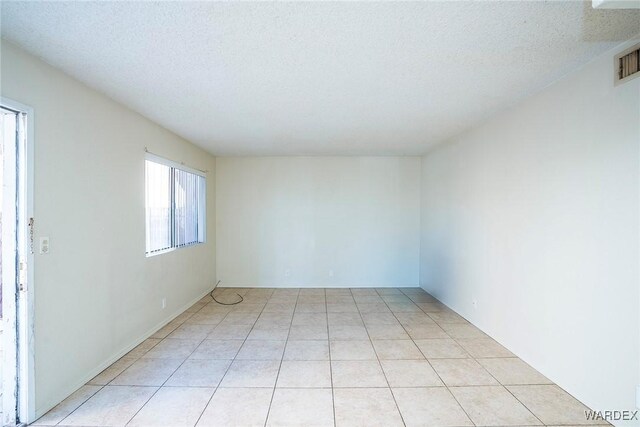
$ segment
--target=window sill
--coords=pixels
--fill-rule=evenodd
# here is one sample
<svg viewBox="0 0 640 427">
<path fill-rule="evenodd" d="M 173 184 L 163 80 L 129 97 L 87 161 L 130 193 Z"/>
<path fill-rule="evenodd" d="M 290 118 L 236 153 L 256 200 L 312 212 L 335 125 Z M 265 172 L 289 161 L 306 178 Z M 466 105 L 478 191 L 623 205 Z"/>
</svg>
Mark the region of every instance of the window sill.
<svg viewBox="0 0 640 427">
<path fill-rule="evenodd" d="M 205 244 L 207 242 L 196 242 L 198 243 L 194 243 L 177 247 L 174 247 L 159 251 L 151 253 L 146 253 L 146 257 L 149 258 L 168 253 L 173 252 L 177 250 L 193 247 Z"/>
</svg>

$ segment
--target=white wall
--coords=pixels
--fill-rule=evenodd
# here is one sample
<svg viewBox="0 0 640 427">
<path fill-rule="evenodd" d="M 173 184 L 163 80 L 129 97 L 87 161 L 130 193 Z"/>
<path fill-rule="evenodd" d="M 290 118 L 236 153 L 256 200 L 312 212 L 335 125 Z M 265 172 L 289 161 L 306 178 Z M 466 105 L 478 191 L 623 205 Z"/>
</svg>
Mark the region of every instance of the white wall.
<svg viewBox="0 0 640 427">
<path fill-rule="evenodd" d="M 419 252 L 420 157 L 267 157 L 263 158 L 217 158 L 216 177 L 217 215 L 217 276 L 225 286 L 418 286 Z"/>
<path fill-rule="evenodd" d="M 619 87 L 613 87 L 613 55 L 622 48 L 604 55 L 538 94 L 435 150 L 422 159 L 422 227 L 421 286 L 479 326 L 541 372 L 588 405 L 598 409 L 635 409 L 635 384 L 640 384 L 639 275 L 639 210 L 640 78 Z M 476 310 L 471 306 L 474 298 L 479 303 Z"/>
<path fill-rule="evenodd" d="M 35 108 L 35 238 L 50 236 L 50 255 L 35 255 L 35 285 L 36 407 L 38 416 L 63 399 L 118 356 L 136 344 L 153 330 L 210 289 L 215 278 L 215 211 L 214 158 L 182 139 L 9 44 L 2 41 L 2 95 Z M 208 243 L 150 258 L 145 257 L 144 173 L 144 146 L 151 151 L 194 167 L 208 170 Z M 167 309 L 161 310 L 161 297 L 167 297 Z"/>
</svg>

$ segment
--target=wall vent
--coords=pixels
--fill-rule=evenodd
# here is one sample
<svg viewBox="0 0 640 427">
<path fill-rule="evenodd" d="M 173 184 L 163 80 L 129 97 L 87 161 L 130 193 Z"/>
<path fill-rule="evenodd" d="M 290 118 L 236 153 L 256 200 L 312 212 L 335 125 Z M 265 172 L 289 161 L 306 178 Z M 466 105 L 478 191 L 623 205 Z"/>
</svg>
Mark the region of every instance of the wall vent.
<svg viewBox="0 0 640 427">
<path fill-rule="evenodd" d="M 615 76 L 615 83 L 620 84 L 639 76 L 640 76 L 640 43 L 615 56 L 614 64 Z"/>
</svg>

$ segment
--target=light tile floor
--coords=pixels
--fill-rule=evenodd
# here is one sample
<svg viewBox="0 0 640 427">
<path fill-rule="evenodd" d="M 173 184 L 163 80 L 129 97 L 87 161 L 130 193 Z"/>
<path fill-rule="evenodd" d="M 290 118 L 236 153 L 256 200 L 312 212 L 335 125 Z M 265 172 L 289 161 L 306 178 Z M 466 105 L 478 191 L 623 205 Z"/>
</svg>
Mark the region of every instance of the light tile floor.
<svg viewBox="0 0 640 427">
<path fill-rule="evenodd" d="M 232 301 L 236 292 L 244 294 L 244 303 L 232 306 L 218 305 L 207 296 L 150 337 L 33 424 L 40 425 L 97 426 L 491 426 L 579 425 L 590 424 L 585 418 L 586 407 L 470 323 L 419 288 L 313 289 L 219 289 L 219 299 Z"/>
</svg>

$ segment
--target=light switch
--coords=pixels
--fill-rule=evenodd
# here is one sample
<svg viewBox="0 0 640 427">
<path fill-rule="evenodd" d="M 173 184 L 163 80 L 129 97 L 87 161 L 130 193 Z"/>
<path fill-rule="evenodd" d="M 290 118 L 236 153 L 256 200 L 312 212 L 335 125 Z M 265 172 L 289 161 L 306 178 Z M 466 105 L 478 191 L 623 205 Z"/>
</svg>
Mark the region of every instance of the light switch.
<svg viewBox="0 0 640 427">
<path fill-rule="evenodd" d="M 41 237 L 40 240 L 39 253 L 42 254 L 48 254 L 49 252 L 49 238 L 47 237 Z"/>
</svg>

